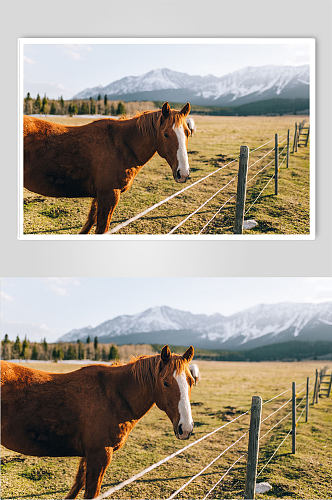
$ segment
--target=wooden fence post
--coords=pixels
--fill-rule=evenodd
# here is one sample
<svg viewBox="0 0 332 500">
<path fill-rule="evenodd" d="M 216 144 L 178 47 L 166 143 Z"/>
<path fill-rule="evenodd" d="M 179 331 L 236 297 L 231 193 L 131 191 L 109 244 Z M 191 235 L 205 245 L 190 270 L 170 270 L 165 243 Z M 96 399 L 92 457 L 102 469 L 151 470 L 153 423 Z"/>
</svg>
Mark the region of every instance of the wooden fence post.
<svg viewBox="0 0 332 500">
<path fill-rule="evenodd" d="M 295 151 L 296 138 L 297 134 L 297 121 L 295 124 L 295 129 L 294 133 L 293 144 L 292 153 L 296 152 Z"/>
<path fill-rule="evenodd" d="M 321 372 L 319 372 L 319 375 L 317 377 L 317 381 L 316 398 L 316 404 L 318 404 L 319 400 L 320 384 L 320 379 L 321 381 L 320 375 L 321 377 Z"/>
<path fill-rule="evenodd" d="M 235 221 L 234 230 L 234 234 L 243 234 L 243 229 L 244 215 L 246 195 L 247 177 L 249 157 L 249 150 L 248 146 L 240 146 L 240 154 L 238 176 L 236 207 Z"/>
<path fill-rule="evenodd" d="M 298 144 L 300 129 L 300 124 L 297 124 L 296 140 L 295 143 L 295 152 L 299 151 L 298 150 Z"/>
<path fill-rule="evenodd" d="M 292 381 L 292 453 L 295 454 L 296 452 L 296 383 Z"/>
<path fill-rule="evenodd" d="M 253 396 L 252 399 L 250 424 L 248 450 L 246 478 L 245 495 L 245 499 L 255 499 L 257 468 L 259 448 L 259 440 L 261 420 L 262 404 L 262 398 L 259 396 Z"/>
<path fill-rule="evenodd" d="M 309 377 L 307 377 L 306 388 L 306 403 L 305 418 L 305 422 L 308 422 L 309 410 Z"/>
<path fill-rule="evenodd" d="M 308 145 L 309 137 L 310 129 L 310 125 L 308 125 L 307 135 L 305 145 L 306 148 Z"/>
<path fill-rule="evenodd" d="M 290 131 L 288 128 L 287 137 L 287 149 L 286 164 L 286 168 L 290 167 L 289 166 L 289 162 L 290 146 Z"/>
<path fill-rule="evenodd" d="M 315 373 L 315 380 L 314 389 L 312 405 L 314 405 L 316 401 L 316 395 L 318 379 L 318 371 L 316 368 Z"/>
<path fill-rule="evenodd" d="M 275 134 L 275 195 L 278 195 L 278 157 L 279 153 L 278 140 L 278 134 Z"/>
<path fill-rule="evenodd" d="M 330 381 L 327 393 L 327 397 L 329 398 L 330 396 L 332 385 L 332 372 L 330 376 Z"/>
</svg>

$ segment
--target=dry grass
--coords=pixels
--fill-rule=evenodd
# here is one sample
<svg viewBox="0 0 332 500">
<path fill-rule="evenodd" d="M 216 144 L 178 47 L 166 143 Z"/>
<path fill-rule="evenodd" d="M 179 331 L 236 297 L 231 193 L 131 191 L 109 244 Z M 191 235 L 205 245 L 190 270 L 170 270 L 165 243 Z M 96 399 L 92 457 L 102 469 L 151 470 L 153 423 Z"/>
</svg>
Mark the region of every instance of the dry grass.
<svg viewBox="0 0 332 500">
<path fill-rule="evenodd" d="M 307 375 L 313 376 L 314 369 L 323 367 L 321 362 L 277 363 L 242 363 L 198 362 L 203 379 L 192 391 L 192 407 L 195 424 L 195 435 L 191 440 L 197 439 L 248 409 L 252 395 L 259 394 L 266 400 L 290 387 L 292 379 L 296 381 L 299 393 Z M 332 449 L 332 399 L 321 398 L 319 405 L 310 409 L 310 417 L 307 425 L 301 418 L 297 430 L 297 452 L 295 456 L 290 454 L 290 439 L 283 445 L 260 479 L 268 480 L 273 487 L 272 491 L 257 498 L 308 498 L 317 499 L 330 498 Z M 249 417 L 245 416 L 215 435 L 184 453 L 117 493 L 115 498 L 166 498 L 201 469 L 244 432 L 248 429 Z M 68 491 L 73 480 L 78 462 L 78 458 L 42 458 L 28 457 L 3 449 L 2 499 L 15 498 L 63 498 Z M 134 430 L 122 450 L 116 453 L 105 477 L 102 491 L 132 475 L 187 444 L 175 439 L 171 424 L 165 414 L 154 408 L 143 419 Z M 247 448 L 246 438 L 180 494 L 178 498 L 202 498 L 232 462 Z M 239 462 L 214 493 L 213 498 L 243 498 L 245 474 L 245 461 Z M 259 468 L 267 459 L 290 427 L 290 422 L 287 418 L 275 431 L 265 438 L 261 445 Z M 290 397 L 289 393 L 263 407 L 263 419 Z M 290 410 L 289 405 L 262 425 L 262 434 Z M 76 365 L 49 364 L 44 366 L 49 370 L 76 370 Z"/>
<path fill-rule="evenodd" d="M 278 131 L 280 139 L 285 138 L 288 128 L 293 132 L 294 122 L 308 117 L 291 116 L 273 117 L 226 117 L 196 116 L 197 132 L 189 141 L 188 153 L 191 170 L 191 183 L 238 156 L 240 145 L 247 144 L 252 149 L 271 139 L 271 143 L 251 155 L 250 164 L 274 147 L 274 133 Z M 274 187 L 272 182 L 248 214 L 247 218 L 255 218 L 259 225 L 246 234 L 309 234 L 309 148 L 299 148 L 299 152 L 291 156 L 289 169 L 285 169 L 285 162 L 281 168 L 279 195 L 274 197 Z M 24 234 L 77 234 L 84 223 L 90 206 L 91 199 L 46 198 L 24 190 Z M 192 212 L 237 174 L 237 163 L 235 162 L 203 182 L 121 230 L 119 234 L 165 234 Z M 170 167 L 157 154 L 141 171 L 129 192 L 123 194 L 113 217 L 112 226 L 122 222 L 183 187 L 174 183 Z M 236 192 L 236 179 L 230 185 L 183 225 L 176 234 L 197 234 L 205 224 L 227 199 Z M 232 199 L 206 229 L 206 234 L 215 234 L 232 233 L 236 199 Z M 274 169 L 273 164 L 248 185 L 247 207 L 252 202 L 272 174 Z M 80 125 L 91 120 L 84 118 L 54 117 L 55 121 Z M 249 170 L 248 179 L 273 157 L 268 156 L 265 162 L 257 164 Z"/>
</svg>

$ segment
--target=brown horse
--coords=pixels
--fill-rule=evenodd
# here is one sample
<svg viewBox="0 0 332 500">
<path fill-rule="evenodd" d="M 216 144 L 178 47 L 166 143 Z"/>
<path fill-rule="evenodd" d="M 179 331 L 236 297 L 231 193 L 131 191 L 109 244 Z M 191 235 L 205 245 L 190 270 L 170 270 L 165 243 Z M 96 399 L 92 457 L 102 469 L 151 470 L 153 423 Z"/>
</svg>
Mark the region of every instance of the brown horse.
<svg viewBox="0 0 332 500">
<path fill-rule="evenodd" d="M 113 452 L 123 446 L 130 432 L 136 424 L 155 404 L 167 414 L 172 423 L 176 437 L 180 439 L 189 439 L 193 429 L 193 424 L 189 399 L 193 382 L 189 369 L 189 363 L 193 357 L 194 351 L 192 345 L 182 356 L 171 353 L 168 346 L 164 346 L 160 355 L 145 356 L 137 358 L 128 364 L 112 366 L 98 365 L 90 366 L 64 374 L 56 374 L 28 368 L 9 362 L 1 362 L 2 376 L 2 413 L 1 424 L 2 444 L 10 449 L 23 454 L 38 456 L 82 456 L 74 484 L 66 498 L 75 498 L 85 485 L 85 498 L 95 498 L 99 494 L 103 477 L 112 457 Z"/>
<path fill-rule="evenodd" d="M 130 188 L 135 177 L 144 164 L 148 162 L 156 152 L 167 161 L 172 170 L 174 179 L 178 182 L 186 182 L 190 172 L 187 151 L 187 143 L 190 131 L 185 120 L 190 111 L 190 103 L 186 104 L 181 111 L 171 110 L 167 101 L 160 111 L 145 112 L 133 118 L 124 120 L 102 119 L 83 126 L 66 126 L 49 122 L 32 117 L 24 116 L 24 186 L 31 191 L 47 196 L 58 197 L 93 197 L 88 218 L 80 233 L 88 233 L 96 222 L 96 233 L 101 234 L 107 232 L 113 213 L 122 193 Z"/>
</svg>

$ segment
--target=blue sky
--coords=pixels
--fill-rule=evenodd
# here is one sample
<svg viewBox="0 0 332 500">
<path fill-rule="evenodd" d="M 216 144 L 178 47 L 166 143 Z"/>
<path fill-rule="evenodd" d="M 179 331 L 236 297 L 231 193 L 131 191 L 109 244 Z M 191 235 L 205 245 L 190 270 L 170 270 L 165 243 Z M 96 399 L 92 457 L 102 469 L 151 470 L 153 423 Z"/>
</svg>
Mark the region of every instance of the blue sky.
<svg viewBox="0 0 332 500">
<path fill-rule="evenodd" d="M 61 94 L 65 98 L 70 98 L 76 93 L 88 87 L 93 87 L 100 84 L 104 85 L 128 75 L 139 75 L 156 68 L 166 67 L 178 71 L 193 74 L 221 76 L 246 66 L 257 66 L 270 64 L 279 65 L 300 65 L 309 63 L 309 51 L 308 44 L 304 42 L 285 43 L 281 40 L 279 44 L 266 43 L 262 44 L 253 43 L 249 44 L 197 44 L 193 45 L 183 44 L 166 45 L 144 44 L 24 44 L 24 95 L 28 90 L 34 97 L 38 91 L 42 96 L 45 92 L 50 98 L 58 98 Z"/>
<path fill-rule="evenodd" d="M 18 334 L 23 337 L 26 332 L 30 340 L 39 340 L 44 336 L 51 341 L 72 329 L 90 325 L 94 326 L 117 315 L 138 313 L 150 307 L 164 305 L 197 313 L 213 313 L 217 312 L 227 315 L 260 303 L 276 303 L 285 301 L 300 302 L 317 302 L 332 301 L 332 278 L 144 278 L 7 278 L 1 280 L 0 296 L 1 300 L 1 338 L 6 331 L 12 339 Z"/>
</svg>

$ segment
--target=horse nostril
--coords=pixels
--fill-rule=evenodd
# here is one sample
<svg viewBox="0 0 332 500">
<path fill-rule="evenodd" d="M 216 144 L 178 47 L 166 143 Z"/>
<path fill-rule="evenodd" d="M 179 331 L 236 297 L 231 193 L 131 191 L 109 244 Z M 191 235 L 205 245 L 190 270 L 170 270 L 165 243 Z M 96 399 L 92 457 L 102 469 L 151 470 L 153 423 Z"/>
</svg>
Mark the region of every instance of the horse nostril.
<svg viewBox="0 0 332 500">
<path fill-rule="evenodd" d="M 179 432 L 179 435 L 182 435 L 183 434 L 182 425 L 181 423 L 178 428 Z"/>
<path fill-rule="evenodd" d="M 180 179 L 181 178 L 181 174 L 179 170 L 177 170 L 177 179 Z"/>
</svg>

